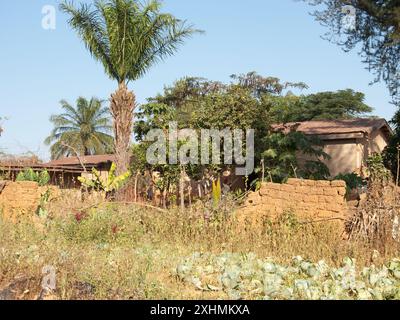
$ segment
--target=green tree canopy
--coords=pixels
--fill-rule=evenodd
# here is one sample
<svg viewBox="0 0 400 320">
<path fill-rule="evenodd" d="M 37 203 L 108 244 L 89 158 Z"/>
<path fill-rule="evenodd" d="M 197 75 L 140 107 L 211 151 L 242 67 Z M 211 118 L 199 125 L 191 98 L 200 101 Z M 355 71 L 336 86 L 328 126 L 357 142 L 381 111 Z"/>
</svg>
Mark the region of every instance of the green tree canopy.
<svg viewBox="0 0 400 320">
<path fill-rule="evenodd" d="M 303 96 L 294 103 L 291 103 L 291 107 L 290 110 L 286 110 L 286 122 L 298 121 L 321 120 L 343 119 L 347 119 L 366 116 L 370 114 L 374 109 L 364 103 L 365 95 L 360 92 L 355 92 L 350 89 L 336 91 L 334 92 L 321 92 Z"/>
<path fill-rule="evenodd" d="M 397 179 L 398 172 L 397 171 L 399 167 L 398 159 L 400 150 L 400 110 L 397 110 L 394 115 L 390 123 L 390 124 L 393 129 L 394 133 L 390 140 L 388 145 L 384 151 L 383 156 L 385 166 L 390 169 L 393 176 Z"/>
<path fill-rule="evenodd" d="M 300 133 L 292 132 L 287 135 L 280 133 L 273 132 L 271 124 L 289 119 L 299 121 L 300 108 L 306 106 L 307 96 L 295 96 L 291 90 L 301 90 L 308 87 L 303 83 L 283 82 L 277 78 L 260 76 L 254 72 L 246 74 L 232 76 L 232 81 L 228 84 L 210 81 L 202 78 L 184 78 L 165 88 L 164 93 L 149 99 L 147 104 L 142 105 L 135 128 L 137 140 L 142 141 L 147 132 L 153 128 L 161 128 L 167 130 L 169 121 L 176 121 L 179 128 L 206 129 L 255 129 L 255 143 L 256 164 L 267 158 L 271 167 L 281 166 L 271 174 L 274 180 L 282 180 L 290 176 L 297 175 L 307 177 L 317 177 L 317 171 L 326 176 L 326 169 L 319 158 L 325 156 L 318 145 L 317 139 L 309 138 Z M 339 94 L 341 99 L 332 94 L 340 102 L 347 101 L 341 108 L 337 107 L 332 112 L 331 119 L 339 114 L 347 117 L 358 113 L 353 110 L 364 109 L 364 106 L 354 106 L 351 102 L 362 100 L 364 96 L 350 91 L 344 91 Z M 295 154 L 298 150 L 315 156 L 316 160 L 309 163 L 307 170 L 298 171 Z M 310 109 L 324 109 L 327 114 L 329 110 L 331 95 L 323 99 L 310 98 L 308 104 Z M 273 157 L 268 157 L 265 152 L 270 155 L 274 153 Z M 213 167 L 212 170 L 218 170 L 220 167 Z M 310 111 L 309 119 L 314 113 Z M 365 105 L 365 111 L 369 110 Z"/>
<path fill-rule="evenodd" d="M 104 102 L 95 98 L 88 100 L 80 96 L 76 102 L 76 107 L 71 106 L 67 101 L 63 100 L 60 103 L 64 113 L 53 115 L 49 118 L 54 127 L 49 137 L 46 138 L 45 143 L 51 146 L 51 155 L 53 159 L 57 159 L 61 157 L 75 155 L 76 152 L 79 155 L 86 155 L 103 154 L 111 152 L 113 147 L 112 126 L 110 120 L 110 116 L 108 108 L 103 106 Z"/>
<path fill-rule="evenodd" d="M 329 40 L 339 45 L 346 51 L 358 49 L 363 62 L 367 65 L 368 70 L 372 71 L 375 75 L 375 82 L 382 80 L 387 84 L 395 103 L 400 103 L 400 2 L 397 0 L 303 0 L 319 8 L 314 12 L 315 19 L 331 30 L 324 36 Z"/>
</svg>

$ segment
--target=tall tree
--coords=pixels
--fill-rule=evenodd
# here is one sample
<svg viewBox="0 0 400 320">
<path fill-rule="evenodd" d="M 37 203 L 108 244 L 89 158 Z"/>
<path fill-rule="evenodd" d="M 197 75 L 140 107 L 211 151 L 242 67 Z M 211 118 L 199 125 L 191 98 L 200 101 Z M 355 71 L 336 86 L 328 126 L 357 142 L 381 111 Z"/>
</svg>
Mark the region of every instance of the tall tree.
<svg viewBox="0 0 400 320">
<path fill-rule="evenodd" d="M 93 57 L 102 63 L 107 75 L 118 82 L 118 89 L 111 97 L 111 111 L 114 121 L 115 149 L 118 174 L 124 172 L 128 169 L 130 156 L 129 152 L 133 123 L 133 113 L 136 105 L 134 93 L 127 89 L 128 82 L 136 80 L 143 76 L 155 63 L 175 53 L 183 40 L 198 31 L 184 21 L 179 20 L 170 14 L 160 13 L 161 5 L 159 1 L 152 0 L 145 4 L 135 0 L 109 0 L 105 1 L 95 0 L 93 8 L 83 3 L 78 9 L 70 3 L 64 2 L 61 6 L 61 10 L 67 13 L 70 17 L 69 23 L 83 41 Z"/>
<path fill-rule="evenodd" d="M 400 1 L 396 0 L 303 0 L 313 5 L 320 6 L 314 13 L 317 21 L 328 27 L 330 31 L 326 36 L 326 38 L 336 43 L 348 51 L 359 48 L 363 62 L 367 64 L 368 69 L 375 74 L 375 82 L 382 80 L 386 83 L 389 89 L 395 103 L 400 103 Z"/>
<path fill-rule="evenodd" d="M 365 95 L 360 92 L 355 92 L 349 89 L 332 92 L 320 92 L 313 94 L 301 96 L 297 98 L 293 97 L 291 100 L 286 98 L 284 100 L 288 108 L 283 107 L 276 111 L 282 113 L 282 118 L 280 122 L 307 121 L 312 120 L 323 120 L 348 119 L 365 116 L 369 115 L 374 109 L 364 103 Z M 289 104 L 290 101 L 294 102 Z"/>
<path fill-rule="evenodd" d="M 50 120 L 54 126 L 50 136 L 46 138 L 45 143 L 51 146 L 51 155 L 54 160 L 64 156 L 68 156 L 77 154 L 80 155 L 86 155 L 103 154 L 111 151 L 113 146 L 112 127 L 110 119 L 109 109 L 103 106 L 103 101 L 93 98 L 89 101 L 81 97 L 77 99 L 75 108 L 70 105 L 67 101 L 63 100 L 60 102 L 64 113 L 50 116 Z"/>
<path fill-rule="evenodd" d="M 400 152 L 400 111 L 398 108 L 390 122 L 393 129 L 393 135 L 390 140 L 388 145 L 385 149 L 383 153 L 383 157 L 384 163 L 387 168 L 391 170 L 393 176 L 398 183 L 398 180 L 400 172 L 400 158 L 399 160 Z"/>
</svg>

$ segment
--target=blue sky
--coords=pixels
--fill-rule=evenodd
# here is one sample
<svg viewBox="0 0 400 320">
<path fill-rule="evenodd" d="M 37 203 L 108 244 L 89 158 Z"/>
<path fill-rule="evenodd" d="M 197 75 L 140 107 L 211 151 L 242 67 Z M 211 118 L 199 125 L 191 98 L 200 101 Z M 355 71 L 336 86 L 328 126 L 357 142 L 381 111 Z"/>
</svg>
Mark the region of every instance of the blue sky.
<svg viewBox="0 0 400 320">
<path fill-rule="evenodd" d="M 303 81 L 311 87 L 306 93 L 350 88 L 366 93 L 366 102 L 375 108 L 375 114 L 390 119 L 394 112 L 394 107 L 389 103 L 390 97 L 384 84 L 368 85 L 374 77 L 365 68 L 356 52 L 345 53 L 338 47 L 320 38 L 326 31 L 308 14 L 312 9 L 302 2 L 290 0 L 164 0 L 164 10 L 193 23 L 207 33 L 188 40 L 176 55 L 153 67 L 144 78 L 129 85 L 140 103 L 162 91 L 163 87 L 184 76 L 200 76 L 214 80 L 229 81 L 230 74 L 254 71 L 266 76 L 275 76 L 287 81 Z M 50 115 L 60 111 L 59 101 L 64 98 L 73 104 L 77 96 L 107 98 L 116 88 L 116 84 L 103 73 L 102 66 L 93 60 L 75 34 L 66 23 L 66 17 L 57 11 L 56 30 L 44 30 L 41 25 L 43 16 L 41 12 L 44 5 L 57 5 L 59 1 L 49 0 L 3 0 L 0 15 L 0 115 L 9 119 L 3 122 L 4 132 L 0 140 L 0 148 L 12 153 L 34 152 L 45 160 L 49 157 L 48 148 L 42 144 L 52 127 L 48 119 Z"/>
</svg>

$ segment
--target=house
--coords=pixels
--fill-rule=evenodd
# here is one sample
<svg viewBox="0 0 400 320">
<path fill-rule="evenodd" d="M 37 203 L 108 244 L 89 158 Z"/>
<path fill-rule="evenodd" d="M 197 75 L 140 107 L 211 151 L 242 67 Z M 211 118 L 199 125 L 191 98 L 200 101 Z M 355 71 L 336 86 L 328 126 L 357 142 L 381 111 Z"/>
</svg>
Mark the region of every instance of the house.
<svg viewBox="0 0 400 320">
<path fill-rule="evenodd" d="M 91 171 L 92 168 L 95 168 L 100 171 L 107 172 L 110 170 L 112 162 L 115 162 L 115 155 L 111 154 L 106 155 L 95 155 L 76 157 L 77 156 L 72 157 L 68 157 L 55 160 L 42 164 L 43 166 L 48 167 L 61 167 L 73 169 L 79 169 L 83 171 Z"/>
<path fill-rule="evenodd" d="M 374 153 L 381 153 L 388 144 L 390 138 L 393 133 L 391 128 L 386 120 L 381 118 L 358 118 L 346 120 L 320 120 L 273 125 L 273 130 L 284 132 L 297 131 L 309 136 L 317 136 L 323 144 L 323 151 L 329 155 L 331 158 L 323 161 L 327 166 L 332 177 L 342 173 L 354 173 L 363 174 L 367 158 Z M 298 158 L 300 164 L 308 158 L 303 155 L 299 155 Z"/>
<path fill-rule="evenodd" d="M 22 159 L 2 161 L 0 159 L 0 174 L 1 172 L 10 180 L 15 180 L 19 172 L 23 171 L 27 168 L 31 168 L 35 171 L 47 170 L 50 176 L 50 183 L 65 188 L 75 188 L 80 187 L 80 183 L 77 178 L 81 176 L 90 176 L 92 168 L 96 168 L 103 177 L 107 177 L 109 171 L 111 167 L 112 162 L 115 161 L 115 155 L 93 155 L 94 156 L 71 157 L 55 160 L 45 163 L 41 163 L 37 161 Z"/>
<path fill-rule="evenodd" d="M 50 162 L 42 164 L 43 167 L 48 168 L 60 168 L 64 170 L 75 170 L 75 173 L 79 172 L 79 175 L 73 174 L 76 181 L 78 176 L 92 177 L 91 169 L 95 168 L 99 172 L 101 177 L 106 178 L 113 162 L 115 162 L 115 155 L 111 154 L 106 155 L 95 155 L 76 157 L 68 157 L 50 161 Z"/>
</svg>

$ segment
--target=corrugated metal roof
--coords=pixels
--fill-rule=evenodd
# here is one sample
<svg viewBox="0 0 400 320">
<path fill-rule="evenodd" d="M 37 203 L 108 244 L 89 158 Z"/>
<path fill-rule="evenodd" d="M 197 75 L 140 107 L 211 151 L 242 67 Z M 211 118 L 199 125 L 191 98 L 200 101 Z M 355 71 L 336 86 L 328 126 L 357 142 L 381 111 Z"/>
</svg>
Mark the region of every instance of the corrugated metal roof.
<svg viewBox="0 0 400 320">
<path fill-rule="evenodd" d="M 371 134 L 374 130 L 384 129 L 389 135 L 393 132 L 386 120 L 382 118 L 356 118 L 358 119 L 338 120 L 317 120 L 301 122 L 294 122 L 282 124 L 276 124 L 271 127 L 276 131 L 281 131 L 286 133 L 292 131 L 298 131 L 308 135 L 324 135 L 335 134 L 358 133 L 362 133 Z"/>
<path fill-rule="evenodd" d="M 115 161 L 115 156 L 116 155 L 113 154 L 109 155 L 100 155 L 84 156 L 80 157 L 81 161 L 86 165 L 98 165 L 102 163 L 113 162 Z M 51 161 L 47 163 L 42 164 L 42 166 L 46 167 L 47 166 L 51 167 L 56 166 L 71 166 L 80 165 L 80 162 L 77 156 L 74 157 L 69 157 Z"/>
</svg>

